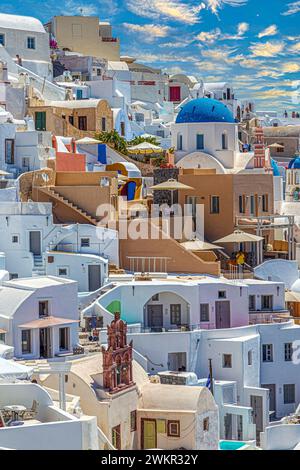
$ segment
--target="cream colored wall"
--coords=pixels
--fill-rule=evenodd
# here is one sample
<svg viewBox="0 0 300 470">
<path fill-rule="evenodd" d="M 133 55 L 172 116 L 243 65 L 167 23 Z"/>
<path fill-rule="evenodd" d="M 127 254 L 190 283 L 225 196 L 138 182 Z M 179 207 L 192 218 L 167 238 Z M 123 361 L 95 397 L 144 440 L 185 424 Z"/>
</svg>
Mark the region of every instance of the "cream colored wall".
<svg viewBox="0 0 300 470">
<path fill-rule="evenodd" d="M 120 47 L 119 40 L 116 42 L 103 42 L 102 38 L 99 34 L 99 17 L 90 17 L 78 16 L 74 17 L 66 16 L 59 16 L 54 18 L 54 31 L 56 39 L 60 48 L 67 48 L 72 51 L 78 52 L 87 55 L 114 61 L 120 60 Z"/>
</svg>

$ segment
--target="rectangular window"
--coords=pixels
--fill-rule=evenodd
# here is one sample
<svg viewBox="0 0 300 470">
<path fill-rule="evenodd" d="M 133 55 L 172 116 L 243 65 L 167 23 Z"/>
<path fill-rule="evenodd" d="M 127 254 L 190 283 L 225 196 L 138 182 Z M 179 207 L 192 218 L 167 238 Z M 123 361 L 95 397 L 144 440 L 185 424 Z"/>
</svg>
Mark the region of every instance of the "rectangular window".
<svg viewBox="0 0 300 470">
<path fill-rule="evenodd" d="M 111 441 L 116 450 L 121 450 L 121 430 L 120 425 L 116 426 L 117 427 L 112 428 L 112 441 Z"/>
<path fill-rule="evenodd" d="M 196 149 L 199 150 L 203 150 L 204 148 L 204 135 L 202 134 L 197 134 L 196 139 Z"/>
<path fill-rule="evenodd" d="M 75 38 L 81 38 L 82 36 L 82 26 L 83 25 L 74 23 L 73 25 L 72 23 L 72 36 Z"/>
<path fill-rule="evenodd" d="M 262 196 L 262 211 L 264 212 L 268 212 L 269 208 L 268 207 L 268 195 L 266 194 Z"/>
<path fill-rule="evenodd" d="M 74 116 L 70 115 L 68 118 L 69 122 L 73 127 L 74 125 Z"/>
<path fill-rule="evenodd" d="M 239 213 L 244 214 L 246 210 L 245 209 L 245 197 L 244 195 L 240 195 L 239 198 Z"/>
<path fill-rule="evenodd" d="M 251 366 L 252 364 L 252 350 L 249 350 L 248 353 L 248 365 Z"/>
<path fill-rule="evenodd" d="M 205 432 L 209 431 L 209 417 L 208 417 L 204 419 L 203 422 L 203 431 Z"/>
<path fill-rule="evenodd" d="M 77 89 L 76 92 L 76 99 L 78 100 L 82 100 L 83 98 L 83 90 L 81 89 Z"/>
<path fill-rule="evenodd" d="M 78 119 L 78 126 L 79 130 L 81 130 L 86 131 L 87 129 L 87 117 L 85 116 L 79 116 Z"/>
<path fill-rule="evenodd" d="M 181 323 L 181 305 L 179 304 L 171 304 L 170 307 L 170 316 L 171 316 L 170 320 L 172 325 L 180 325 Z"/>
<path fill-rule="evenodd" d="M 9 277 L 10 279 L 11 280 L 19 278 L 18 277 L 18 273 L 10 273 Z"/>
<path fill-rule="evenodd" d="M 294 404 L 295 402 L 295 384 L 285 384 L 283 385 L 284 397 L 284 404 Z"/>
<path fill-rule="evenodd" d="M 4 34 L 0 34 L 0 45 L 5 46 L 5 35 Z"/>
<path fill-rule="evenodd" d="M 262 344 L 263 362 L 273 362 L 273 344 L 264 344 L 263 346 Z"/>
<path fill-rule="evenodd" d="M 46 131 L 46 112 L 35 112 L 35 126 L 36 130 L 41 131 Z"/>
<path fill-rule="evenodd" d="M 227 150 L 228 148 L 228 140 L 227 135 L 228 134 L 224 133 L 222 135 L 222 150 Z"/>
<path fill-rule="evenodd" d="M 49 304 L 48 300 L 44 300 L 46 301 L 39 301 L 39 317 L 44 317 L 49 315 Z"/>
<path fill-rule="evenodd" d="M 261 309 L 264 310 L 273 310 L 273 296 L 269 295 L 262 295 L 261 298 Z"/>
<path fill-rule="evenodd" d="M 178 134 L 177 143 L 178 150 L 183 150 L 183 138 L 182 134 Z"/>
<path fill-rule="evenodd" d="M 58 269 L 58 275 L 61 276 L 68 276 L 68 268 L 66 267 L 61 267 L 59 268 Z"/>
<path fill-rule="evenodd" d="M 88 238 L 81 238 L 81 247 L 90 247 L 90 239 Z"/>
<path fill-rule="evenodd" d="M 167 430 L 166 420 L 164 419 L 157 419 L 157 433 L 162 434 L 166 434 Z"/>
<path fill-rule="evenodd" d="M 14 164 L 14 139 L 5 139 L 5 163 L 8 164 Z"/>
<path fill-rule="evenodd" d="M 168 420 L 167 429 L 167 435 L 171 437 L 180 437 L 180 421 Z"/>
<path fill-rule="evenodd" d="M 61 351 L 65 351 L 69 350 L 69 328 L 59 328 L 59 350 Z"/>
<path fill-rule="evenodd" d="M 256 309 L 256 296 L 254 295 L 249 295 L 249 310 L 251 311 L 255 311 Z"/>
<path fill-rule="evenodd" d="M 232 368 L 232 355 L 230 354 L 223 354 L 223 368 Z"/>
<path fill-rule="evenodd" d="M 105 132 L 106 130 L 106 119 L 107 118 L 103 117 L 101 119 L 101 128 L 102 132 Z"/>
<path fill-rule="evenodd" d="M 219 200 L 219 196 L 211 196 L 210 201 L 210 213 L 213 214 L 218 214 L 219 212 L 220 207 Z"/>
<path fill-rule="evenodd" d="M 5 343 L 5 333 L 0 333 L 0 343 L 6 344 Z"/>
<path fill-rule="evenodd" d="M 130 428 L 131 432 L 132 432 L 136 431 L 137 427 L 137 414 L 136 410 L 132 411 L 131 410 L 130 417 Z"/>
<path fill-rule="evenodd" d="M 221 299 L 226 299 L 226 291 L 218 291 L 218 298 Z"/>
<path fill-rule="evenodd" d="M 250 215 L 255 215 L 255 199 L 254 195 L 251 195 L 250 198 Z"/>
<path fill-rule="evenodd" d="M 12 235 L 12 243 L 18 243 L 19 241 L 19 236 L 17 235 Z"/>
<path fill-rule="evenodd" d="M 37 49 L 36 48 L 36 38 L 34 37 L 28 37 L 27 40 L 27 48 L 33 50 Z"/>
<path fill-rule="evenodd" d="M 21 337 L 22 335 L 22 354 L 30 354 L 31 352 L 31 330 L 22 330 Z"/>
<path fill-rule="evenodd" d="M 292 361 L 293 349 L 293 344 L 291 343 L 285 343 L 284 347 L 285 359 L 286 362 L 291 361 Z"/>
<path fill-rule="evenodd" d="M 200 304 L 200 322 L 209 322 L 209 304 Z"/>
</svg>

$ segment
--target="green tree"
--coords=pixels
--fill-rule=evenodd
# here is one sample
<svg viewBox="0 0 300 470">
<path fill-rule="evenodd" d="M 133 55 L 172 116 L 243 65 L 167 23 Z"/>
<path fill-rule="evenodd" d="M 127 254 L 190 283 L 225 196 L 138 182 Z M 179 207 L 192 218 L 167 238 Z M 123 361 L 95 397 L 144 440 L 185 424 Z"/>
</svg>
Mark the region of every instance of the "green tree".
<svg viewBox="0 0 300 470">
<path fill-rule="evenodd" d="M 152 144 L 155 145 L 159 146 L 159 143 L 155 137 L 156 136 L 152 136 L 146 137 L 138 136 L 133 139 L 133 140 L 129 142 L 129 145 L 132 146 L 138 145 L 144 142 L 147 142 Z"/>
<path fill-rule="evenodd" d="M 109 144 L 111 146 L 117 151 L 126 155 L 127 153 L 127 144 L 125 139 L 121 136 L 119 134 L 116 130 L 113 130 L 109 132 L 101 132 L 96 134 L 95 137 L 102 142 L 105 143 Z"/>
</svg>

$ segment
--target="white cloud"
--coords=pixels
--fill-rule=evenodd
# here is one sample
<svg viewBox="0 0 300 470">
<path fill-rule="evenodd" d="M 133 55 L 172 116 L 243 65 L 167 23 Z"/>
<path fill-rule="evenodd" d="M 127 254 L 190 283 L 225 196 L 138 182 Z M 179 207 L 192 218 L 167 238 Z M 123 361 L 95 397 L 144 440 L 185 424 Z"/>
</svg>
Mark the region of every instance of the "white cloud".
<svg viewBox="0 0 300 470">
<path fill-rule="evenodd" d="M 276 24 L 273 24 L 262 31 L 258 34 L 258 38 L 262 38 L 268 36 L 273 36 L 277 34 L 278 34 L 278 29 Z"/>
<path fill-rule="evenodd" d="M 201 42 L 206 43 L 213 43 L 220 37 L 221 33 L 220 29 L 218 28 L 209 32 L 205 32 L 203 31 L 197 35 L 195 39 Z"/>
<path fill-rule="evenodd" d="M 285 43 L 283 42 L 272 42 L 268 41 L 265 43 L 256 43 L 252 44 L 249 48 L 252 53 L 252 56 L 259 57 L 272 57 L 280 54 L 284 51 Z"/>
<path fill-rule="evenodd" d="M 198 6 L 193 6 L 190 4 L 184 3 L 179 0 L 127 0 L 127 7 L 130 11 L 139 16 L 155 19 L 166 18 L 188 24 L 195 24 L 199 22 L 199 14 L 205 7 L 205 3 L 200 2 Z"/>
<path fill-rule="evenodd" d="M 228 5 L 234 7 L 238 7 L 244 5 L 249 1 L 247 0 L 206 0 L 207 8 L 211 10 L 213 14 L 217 14 L 220 9 L 224 7 L 222 6 Z"/>
<path fill-rule="evenodd" d="M 287 9 L 288 8 L 284 13 L 283 11 L 282 15 L 287 16 L 295 14 L 299 12 L 300 12 L 300 1 L 295 1 L 297 2 L 292 2 L 287 5 Z"/>
<path fill-rule="evenodd" d="M 143 35 L 143 40 L 146 42 L 152 42 L 157 38 L 164 38 L 168 36 L 171 30 L 172 29 L 168 26 L 163 26 L 152 24 L 148 24 L 142 25 L 127 23 L 123 23 L 124 27 L 131 32 L 135 32 Z"/>
<path fill-rule="evenodd" d="M 286 62 L 288 63 L 284 63 L 282 67 L 282 71 L 285 73 L 295 73 L 300 71 L 300 65 L 298 63 L 290 62 Z"/>
</svg>

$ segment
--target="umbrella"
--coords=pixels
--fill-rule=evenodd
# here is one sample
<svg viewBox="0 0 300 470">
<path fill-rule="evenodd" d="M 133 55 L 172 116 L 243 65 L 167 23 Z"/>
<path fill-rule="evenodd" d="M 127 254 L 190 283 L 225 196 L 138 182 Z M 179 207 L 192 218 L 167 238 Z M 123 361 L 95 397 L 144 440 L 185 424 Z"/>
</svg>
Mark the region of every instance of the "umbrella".
<svg viewBox="0 0 300 470">
<path fill-rule="evenodd" d="M 18 363 L 14 361 L 7 360 L 3 358 L 0 357 L 0 379 L 27 379 L 31 376 L 33 371 L 32 368 L 30 368 L 22 364 Z"/>
<path fill-rule="evenodd" d="M 85 137 L 80 139 L 76 141 L 75 140 L 76 144 L 83 145 L 87 145 L 98 144 L 102 142 L 98 140 L 93 138 L 87 137 Z"/>
<path fill-rule="evenodd" d="M 195 240 L 191 240 L 181 243 L 181 244 L 186 250 L 191 251 L 202 251 L 218 249 L 222 249 L 223 247 L 212 244 L 198 239 L 193 239 Z"/>
<path fill-rule="evenodd" d="M 3 170 L 0 170 L 0 176 L 4 176 L 12 174 Z"/>
<path fill-rule="evenodd" d="M 163 149 L 160 147 L 155 145 L 148 142 L 143 142 L 139 144 L 134 146 L 128 147 L 128 151 L 131 153 L 150 153 L 148 154 L 155 153 L 159 153 L 163 152 Z"/>
<path fill-rule="evenodd" d="M 171 207 L 173 204 L 173 192 L 178 190 L 187 189 L 185 190 L 195 189 L 192 187 L 184 184 L 174 179 L 170 179 L 165 182 L 152 186 L 148 189 L 157 190 L 163 190 L 170 191 L 171 193 Z"/>
<path fill-rule="evenodd" d="M 291 291 L 287 291 L 285 294 L 285 301 L 288 302 L 300 302 L 300 293 Z"/>
<path fill-rule="evenodd" d="M 276 143 L 274 143 L 268 146 L 268 148 L 284 149 L 284 146 L 280 144 Z"/>
<path fill-rule="evenodd" d="M 258 242 L 263 240 L 265 238 L 258 236 L 249 233 L 238 230 L 235 230 L 233 233 L 225 237 L 215 241 L 214 243 L 222 243 L 220 244 L 227 243 L 239 243 L 254 242 Z"/>
</svg>

